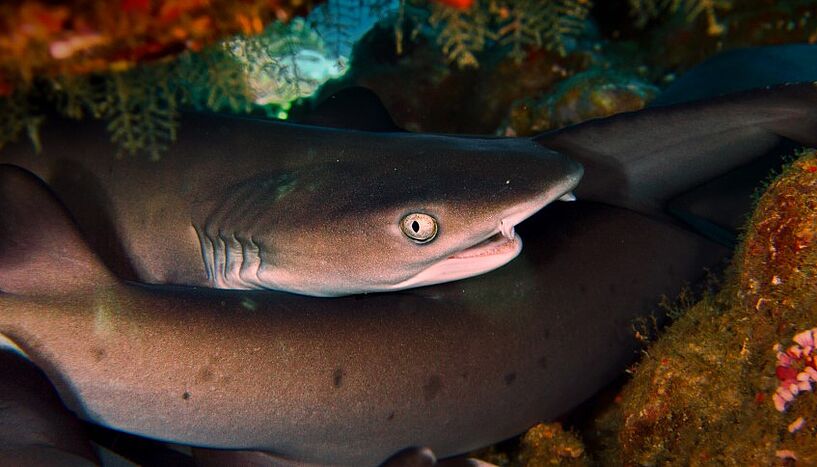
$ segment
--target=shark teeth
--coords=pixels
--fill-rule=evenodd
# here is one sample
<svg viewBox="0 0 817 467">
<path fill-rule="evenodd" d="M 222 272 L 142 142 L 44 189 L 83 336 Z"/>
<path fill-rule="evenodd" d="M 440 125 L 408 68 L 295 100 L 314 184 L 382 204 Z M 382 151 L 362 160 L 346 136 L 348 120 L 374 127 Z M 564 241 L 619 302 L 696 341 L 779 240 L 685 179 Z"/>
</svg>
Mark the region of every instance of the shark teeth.
<svg viewBox="0 0 817 467">
<path fill-rule="evenodd" d="M 500 231 L 503 236 L 508 239 L 513 240 L 515 236 L 514 225 L 508 222 L 508 221 L 504 219 L 500 221 Z"/>
<path fill-rule="evenodd" d="M 576 201 L 577 198 L 576 198 L 575 194 L 571 191 L 569 191 L 557 199 L 560 201 L 569 202 Z"/>
</svg>

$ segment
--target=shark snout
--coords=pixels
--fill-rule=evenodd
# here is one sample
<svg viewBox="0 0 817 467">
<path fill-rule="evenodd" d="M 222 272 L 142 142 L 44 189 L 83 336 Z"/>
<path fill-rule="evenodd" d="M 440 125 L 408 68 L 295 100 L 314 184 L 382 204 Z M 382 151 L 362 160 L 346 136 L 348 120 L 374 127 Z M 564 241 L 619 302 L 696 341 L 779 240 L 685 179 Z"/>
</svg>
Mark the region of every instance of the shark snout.
<svg viewBox="0 0 817 467">
<path fill-rule="evenodd" d="M 548 205 L 555 201 L 575 201 L 576 197 L 573 192 L 583 175 L 583 166 L 576 161 L 558 153 L 551 153 L 546 168 L 540 180 L 531 180 L 528 196 L 516 200 L 499 215 L 500 219 L 495 233 L 499 233 L 507 239 L 514 239 L 514 227 Z"/>
</svg>

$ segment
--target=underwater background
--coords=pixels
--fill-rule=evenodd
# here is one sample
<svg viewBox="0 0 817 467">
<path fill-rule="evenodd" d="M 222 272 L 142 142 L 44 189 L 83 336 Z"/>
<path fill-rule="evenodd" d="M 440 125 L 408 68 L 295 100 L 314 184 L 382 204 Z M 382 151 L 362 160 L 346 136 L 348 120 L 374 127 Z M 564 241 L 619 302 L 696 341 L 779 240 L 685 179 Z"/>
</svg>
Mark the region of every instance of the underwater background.
<svg viewBox="0 0 817 467">
<path fill-rule="evenodd" d="M 19 1 L 0 4 L 0 145 L 22 139 L 40 147 L 39 125 L 56 114 L 77 119 L 103 119 L 121 157 L 171 158 L 173 141 L 184 124 L 183 109 L 254 114 L 296 122 L 319 102 L 346 86 L 363 86 L 377 93 L 397 124 L 408 131 L 516 136 L 532 135 L 595 118 L 647 107 L 684 72 L 718 53 L 740 48 L 790 44 L 812 44 L 817 41 L 817 2 L 750 0 L 428 0 L 331 0 L 324 2 L 261 0 L 78 0 L 71 2 Z M 745 228 L 730 268 L 699 292 L 691 289 L 656 306 L 669 310 L 675 322 L 663 331 L 649 322 L 633 324 L 633 335 L 645 342 L 642 357 L 615 386 L 556 423 L 537 426 L 523 436 L 472 455 L 500 465 L 609 464 L 817 464 L 817 402 L 808 379 L 817 369 L 817 290 L 814 286 L 817 249 L 812 243 L 817 226 L 817 156 L 812 150 L 787 155 L 790 163 L 758 190 L 756 211 Z M 713 74 L 713 87 L 752 88 L 753 75 Z M 788 59 L 797 61 L 799 48 Z"/>
</svg>

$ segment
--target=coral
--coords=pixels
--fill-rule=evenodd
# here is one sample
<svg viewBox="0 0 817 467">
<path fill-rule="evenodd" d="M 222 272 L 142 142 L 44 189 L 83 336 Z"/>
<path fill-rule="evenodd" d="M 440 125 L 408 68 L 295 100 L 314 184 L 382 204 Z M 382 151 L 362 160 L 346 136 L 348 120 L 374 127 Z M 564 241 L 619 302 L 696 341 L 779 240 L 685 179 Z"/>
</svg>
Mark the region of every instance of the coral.
<svg viewBox="0 0 817 467">
<path fill-rule="evenodd" d="M 629 0 L 630 6 L 638 24 L 643 25 L 665 12 L 673 14 L 681 14 L 687 22 L 693 22 L 702 14 L 706 16 L 708 34 L 715 36 L 724 33 L 724 27 L 718 20 L 717 11 L 728 11 L 732 6 L 734 0 Z"/>
<path fill-rule="evenodd" d="M 109 128 L 125 153 L 145 152 L 156 158 L 177 128 L 176 107 L 185 105 L 205 109 L 245 112 L 262 105 L 267 114 L 285 118 L 292 100 L 311 95 L 326 81 L 348 72 L 353 47 L 378 19 L 390 37 L 380 34 L 386 48 L 394 49 L 387 67 L 359 60 L 366 51 L 358 46 L 358 67 L 375 67 L 346 81 L 374 88 L 390 108 L 406 114 L 400 123 L 410 130 L 494 133 L 504 120 L 511 121 L 507 134 L 527 134 L 622 110 L 641 108 L 653 93 L 648 84 L 665 78 L 721 48 L 787 39 L 805 40 L 817 30 L 812 0 L 771 4 L 765 0 L 631 0 L 631 8 L 644 27 L 635 41 L 605 42 L 591 28 L 589 0 L 331 0 L 319 5 L 304 21 L 276 22 L 262 31 L 264 21 L 304 13 L 313 2 L 302 0 L 125 0 L 109 3 L 98 0 L 73 0 L 61 3 L 18 0 L 0 6 L 0 71 L 0 93 L 18 118 L 0 120 L 0 134 L 17 137 L 24 129 L 34 137 L 40 118 L 28 111 L 47 99 L 65 116 L 115 119 Z M 714 24 L 726 26 L 716 39 L 705 33 Z M 253 34 L 214 42 L 234 30 Z M 137 75 L 157 82 L 151 87 L 130 78 Z M 606 28 L 617 31 L 630 17 Z M 134 83 L 135 89 L 125 90 L 123 83 Z M 635 78 L 618 79 L 616 72 Z M 30 89 L 32 93 L 24 98 L 18 96 Z M 590 68 L 592 72 L 570 78 Z M 597 23 L 611 20 L 597 16 Z"/>
<path fill-rule="evenodd" d="M 474 5 L 474 0 L 436 0 L 438 2 L 448 6 L 465 10 L 470 8 Z"/>
<path fill-rule="evenodd" d="M 330 0 L 319 6 L 310 13 L 308 20 L 323 40 L 325 47 L 337 57 L 349 58 L 353 47 L 360 37 L 372 28 L 375 23 L 397 10 L 399 0 Z"/>
<path fill-rule="evenodd" d="M 511 56 L 519 62 L 523 60 L 530 49 L 556 50 L 563 55 L 567 52 L 567 43 L 584 31 L 590 7 L 590 0 L 480 0 L 466 10 L 441 4 L 432 4 L 429 24 L 437 30 L 437 40 L 448 59 L 461 67 L 477 67 L 479 62 L 477 55 L 492 44 L 509 47 Z"/>
<path fill-rule="evenodd" d="M 81 74 L 110 70 L 120 71 L 137 63 L 175 55 L 185 50 L 200 50 L 217 39 L 234 33 L 258 34 L 271 19 L 287 19 L 296 14 L 304 14 L 311 2 L 296 0 L 123 0 L 115 3 L 102 0 L 75 0 L 59 2 L 17 0 L 0 4 L 0 79 L 6 91 L 20 82 L 29 82 L 36 77 Z"/>
<path fill-rule="evenodd" d="M 151 159 L 157 160 L 166 149 L 168 144 L 175 140 L 178 123 L 178 97 L 170 82 L 171 76 L 167 66 L 166 67 L 142 68 L 126 73 L 114 74 L 108 79 L 111 101 L 108 127 L 112 141 L 118 144 L 121 152 L 126 152 L 133 155 L 143 151 L 150 155 Z"/>
<path fill-rule="evenodd" d="M 728 2 L 709 2 L 715 6 L 717 30 L 713 30 L 713 23 L 708 14 L 694 9 L 690 11 L 699 13 L 697 17 L 689 17 L 680 12 L 674 17 L 676 21 L 655 22 L 640 32 L 639 40 L 647 64 L 652 68 L 680 72 L 693 66 L 717 52 L 738 48 L 755 46 L 805 42 L 814 43 L 817 39 L 817 18 L 814 0 L 793 0 L 782 2 L 771 2 L 767 0 L 735 0 Z M 658 14 L 668 14 L 669 10 L 663 9 Z"/>
<path fill-rule="evenodd" d="M 604 117 L 617 113 L 642 109 L 658 94 L 658 88 L 638 77 L 609 70 L 595 68 L 575 75 L 560 82 L 553 91 L 541 99 L 526 98 L 515 102 L 512 107 L 508 124 L 501 132 L 508 136 L 528 136 L 578 123 L 594 118 Z"/>
<path fill-rule="evenodd" d="M 524 58 L 528 48 L 555 50 L 564 56 L 566 52 L 568 40 L 580 35 L 586 27 L 585 21 L 591 5 L 589 0 L 515 0 L 494 3 L 492 7 L 499 19 L 499 28 L 496 35 L 499 43 L 512 46 L 511 55 L 519 61 Z"/>
<path fill-rule="evenodd" d="M 322 38 L 305 20 L 295 19 L 288 24 L 276 23 L 267 28 L 263 34 L 251 37 L 237 37 L 224 45 L 238 62 L 243 73 L 243 80 L 255 104 L 262 105 L 271 104 L 286 105 L 298 98 L 310 96 L 326 81 L 342 76 L 347 69 L 346 62 L 348 57 L 335 55 L 327 49 Z"/>
<path fill-rule="evenodd" d="M 796 460 L 808 466 L 817 462 L 817 397 L 793 397 L 809 391 L 813 377 L 814 325 L 817 321 L 817 291 L 813 286 L 817 263 L 817 247 L 812 241 L 817 224 L 817 150 L 802 153 L 767 189 L 759 199 L 721 291 L 707 295 L 676 322 L 646 352 L 614 410 L 598 423 L 602 426 L 617 428 L 602 457 L 621 463 L 644 464 L 669 463 L 733 463 L 739 465 L 774 465 Z M 780 343 L 794 339 L 795 344 L 783 351 Z"/>
<path fill-rule="evenodd" d="M 209 46 L 198 52 L 184 52 L 173 60 L 133 65 L 121 71 L 80 75 L 68 74 L 41 78 L 30 85 L 25 92 L 14 92 L 0 101 L 7 110 L 0 122 L 0 145 L 13 140 L 25 129 L 34 143 L 38 143 L 37 129 L 42 118 L 35 115 L 29 102 L 49 100 L 62 115 L 76 119 L 88 117 L 107 119 L 111 138 L 120 148 L 119 155 L 145 153 L 154 159 L 160 157 L 174 139 L 179 125 L 179 107 L 183 105 L 218 111 L 247 112 L 257 104 L 284 104 L 298 97 L 309 95 L 324 81 L 334 75 L 315 76 L 314 71 L 303 64 L 315 65 L 314 55 L 300 58 L 306 51 L 323 50 L 319 37 L 300 19 L 287 23 L 274 23 L 258 35 L 235 37 Z"/>
<path fill-rule="evenodd" d="M 39 137 L 39 128 L 44 118 L 36 114 L 30 103 L 27 93 L 18 91 L 8 96 L 0 97 L 0 148 L 4 145 L 10 142 L 16 141 L 20 134 L 25 130 L 36 151 L 39 151 L 40 146 Z"/>
<path fill-rule="evenodd" d="M 253 95 L 247 79 L 245 70 L 237 58 L 226 43 L 219 43 L 198 54 L 189 54 L 184 56 L 179 60 L 177 78 L 181 82 L 185 100 L 198 109 L 210 109 L 218 111 L 226 109 L 235 112 L 246 112 L 252 107 Z"/>
<path fill-rule="evenodd" d="M 250 111 L 256 98 L 247 76 L 248 69 L 235 55 L 230 42 L 214 42 L 224 36 L 238 32 L 249 34 L 265 33 L 261 40 L 245 39 L 243 51 L 257 51 L 269 43 L 259 42 L 280 29 L 262 27 L 270 19 L 285 20 L 296 14 L 305 14 L 314 2 L 299 0 L 124 0 L 112 3 L 95 0 L 75 0 L 58 4 L 34 1 L 9 2 L 0 6 L 0 100 L 5 113 L 0 120 L 0 146 L 15 139 L 25 129 L 35 146 L 39 145 L 37 129 L 41 120 L 31 103 L 52 104 L 59 113 L 71 118 L 107 118 L 111 138 L 120 148 L 120 155 L 143 153 L 157 159 L 175 138 L 179 122 L 179 107 L 183 104 L 214 110 Z M 271 74 L 288 83 L 294 82 L 279 68 Z"/>
<path fill-rule="evenodd" d="M 811 384 L 817 382 L 817 352 L 815 352 L 815 335 L 817 328 L 813 328 L 799 333 L 791 339 L 796 343 L 785 351 L 781 351 L 782 347 L 778 344 L 773 347 L 777 357 L 777 365 L 775 372 L 779 382 L 773 397 L 774 406 L 779 412 L 784 412 L 790 402 L 801 392 L 811 392 L 813 388 Z M 801 416 L 789 426 L 789 431 L 793 432 L 802 427 L 804 420 Z"/>
<path fill-rule="evenodd" d="M 564 430 L 559 423 L 538 424 L 530 429 L 522 438 L 518 457 L 520 465 L 530 466 L 545 465 L 588 465 L 588 459 L 582 442 L 573 434 Z"/>
<path fill-rule="evenodd" d="M 429 24 L 438 30 L 437 41 L 448 60 L 455 63 L 462 68 L 479 66 L 476 54 L 484 49 L 488 40 L 493 37 L 493 32 L 488 28 L 492 18 L 485 8 L 475 7 L 465 11 L 440 4 L 434 4 L 431 9 L 431 14 L 429 18 Z"/>
<path fill-rule="evenodd" d="M 487 449 L 471 453 L 469 456 L 503 467 L 558 465 L 585 466 L 590 464 L 584 444 L 574 433 L 564 430 L 560 423 L 547 423 L 534 426 L 519 438 L 518 442 L 506 443 L 502 446 L 494 446 Z"/>
</svg>

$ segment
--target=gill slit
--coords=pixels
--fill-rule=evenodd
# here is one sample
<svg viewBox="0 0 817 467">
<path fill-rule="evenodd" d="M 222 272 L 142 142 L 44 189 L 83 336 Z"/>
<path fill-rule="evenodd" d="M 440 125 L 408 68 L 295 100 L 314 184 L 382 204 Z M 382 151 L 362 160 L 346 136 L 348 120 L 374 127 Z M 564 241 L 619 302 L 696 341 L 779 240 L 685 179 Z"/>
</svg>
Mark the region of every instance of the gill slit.
<svg viewBox="0 0 817 467">
<path fill-rule="evenodd" d="M 226 234 L 220 230 L 214 234 L 208 234 L 206 229 L 192 223 L 200 244 L 200 249 L 207 280 L 211 286 L 218 288 L 243 289 L 256 288 L 263 288 L 259 275 L 264 263 L 262 256 L 261 245 L 251 236 L 245 239 L 241 239 L 234 233 Z"/>
</svg>

